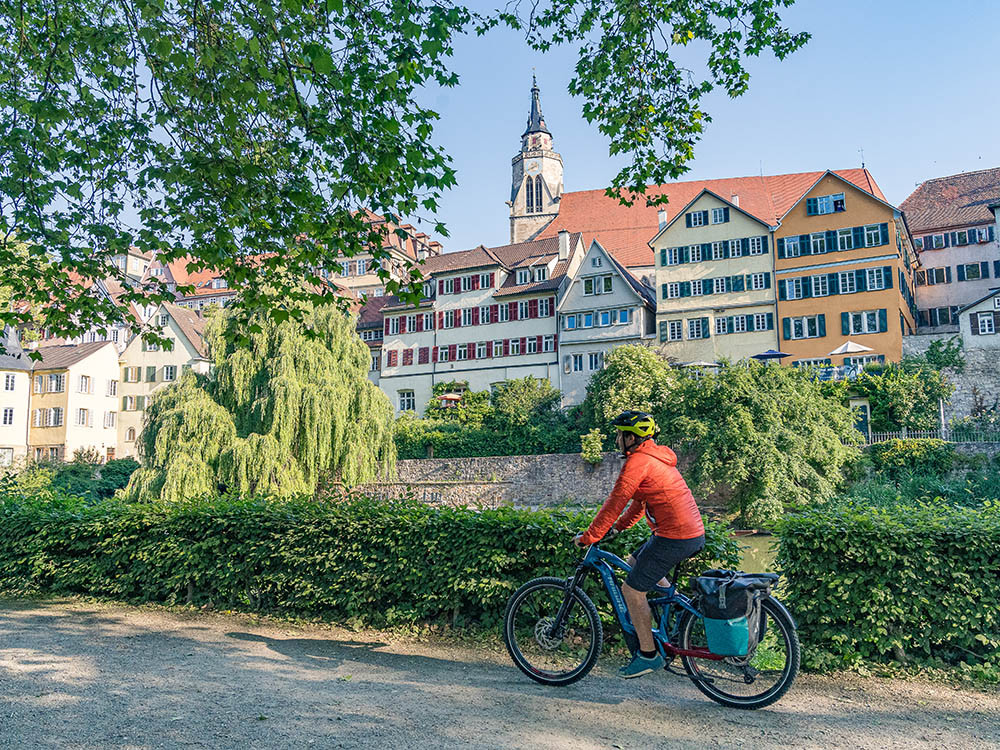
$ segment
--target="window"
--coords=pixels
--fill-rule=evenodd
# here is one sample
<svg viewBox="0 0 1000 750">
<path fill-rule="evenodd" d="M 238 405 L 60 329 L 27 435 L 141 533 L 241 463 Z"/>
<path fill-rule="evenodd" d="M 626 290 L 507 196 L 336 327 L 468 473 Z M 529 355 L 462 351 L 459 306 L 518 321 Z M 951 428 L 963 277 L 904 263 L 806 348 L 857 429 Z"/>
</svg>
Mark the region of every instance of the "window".
<svg viewBox="0 0 1000 750">
<path fill-rule="evenodd" d="M 820 336 L 818 316 L 805 316 L 790 319 L 790 333 L 789 338 L 794 339 L 815 338 Z"/>
<path fill-rule="evenodd" d="M 697 211 L 699 212 L 691 212 L 687 214 L 689 221 L 689 226 L 694 227 L 703 226 L 706 222 L 706 212 Z"/>
<path fill-rule="evenodd" d="M 883 272 L 881 268 L 872 268 L 866 269 L 867 287 L 868 290 L 880 290 L 885 288 L 885 280 Z"/>
<path fill-rule="evenodd" d="M 613 283 L 611 275 L 607 275 L 602 277 L 602 293 L 612 293 L 613 289 Z"/>
<path fill-rule="evenodd" d="M 828 296 L 829 292 L 828 285 L 828 276 L 825 274 L 811 276 L 811 282 L 812 296 L 817 297 Z"/>
<path fill-rule="evenodd" d="M 961 281 L 963 277 L 967 281 L 978 280 L 983 277 L 981 271 L 980 263 L 972 263 L 959 266 L 959 280 Z"/>
<path fill-rule="evenodd" d="M 691 282 L 691 294 L 694 296 L 700 296 L 704 294 L 704 284 L 703 280 L 694 280 Z M 709 281 L 709 287 L 710 289 L 711 280 L 707 280 Z"/>
<path fill-rule="evenodd" d="M 551 307 L 552 303 L 551 298 L 543 298 L 538 301 L 538 317 L 550 317 L 552 313 Z"/>
<path fill-rule="evenodd" d="M 116 412 L 110 411 L 104 413 L 104 428 L 109 429 L 116 427 Z"/>
<path fill-rule="evenodd" d="M 48 392 L 61 392 L 64 390 L 65 380 L 65 375 L 61 374 L 50 374 L 48 377 Z"/>
<path fill-rule="evenodd" d="M 146 366 L 146 382 L 156 382 L 156 366 Z"/>
<path fill-rule="evenodd" d="M 343 277 L 347 277 L 351 275 L 352 268 L 354 263 L 350 261 L 345 261 L 341 266 L 340 275 Z"/>
<path fill-rule="evenodd" d="M 872 333 L 876 333 L 880 332 L 879 318 L 879 311 L 875 310 L 865 311 L 847 313 L 847 318 L 848 328 L 847 333 L 851 335 Z"/>
<path fill-rule="evenodd" d="M 756 313 L 754 316 L 754 330 L 770 330 L 771 326 L 769 324 L 767 313 Z"/>
<path fill-rule="evenodd" d="M 157 319 L 158 326 L 165 327 L 168 323 L 169 317 L 165 314 L 160 314 Z"/>
<path fill-rule="evenodd" d="M 838 274 L 838 288 L 840 294 L 845 294 L 857 292 L 856 283 L 856 276 L 854 271 L 847 271 Z"/>
<path fill-rule="evenodd" d="M 555 345 L 555 335 L 547 335 L 543 337 L 543 352 L 553 352 Z"/>
<path fill-rule="evenodd" d="M 537 337 L 533 336 L 526 339 L 526 354 L 534 354 L 538 353 L 537 345 L 538 343 Z"/>
<path fill-rule="evenodd" d="M 764 253 L 763 237 L 751 237 L 749 240 L 749 255 L 760 255 Z"/>
<path fill-rule="evenodd" d="M 607 310 L 599 312 L 599 327 L 607 327 L 611 325 L 611 311 Z"/>
<path fill-rule="evenodd" d="M 827 250 L 825 233 L 820 232 L 811 234 L 810 237 L 811 248 L 812 254 L 824 254 Z"/>
<path fill-rule="evenodd" d="M 487 347 L 486 342 L 478 342 L 476 346 L 476 355 L 477 359 L 482 359 L 486 358 L 487 354 Z"/>
<path fill-rule="evenodd" d="M 978 314 L 978 331 L 980 335 L 992 334 L 996 333 L 994 317 L 992 312 L 983 312 Z"/>
<path fill-rule="evenodd" d="M 472 276 L 464 276 L 460 278 L 460 288 L 462 292 L 466 292 L 471 291 L 472 287 Z"/>
<path fill-rule="evenodd" d="M 441 362 L 445 362 L 449 361 L 449 346 L 442 346 L 439 348 L 438 361 Z"/>
<path fill-rule="evenodd" d="M 742 315 L 738 315 L 733 317 L 733 333 L 742 333 L 747 332 L 747 316 Z"/>
<path fill-rule="evenodd" d="M 433 330 L 434 326 L 434 318 L 433 313 L 423 313 L 423 323 L 422 328 L 424 331 L 428 331 Z M 381 331 L 376 331 L 377 336 L 381 334 Z"/>
<path fill-rule="evenodd" d="M 708 319 L 698 318 L 688 319 L 688 339 L 698 339 L 705 338 L 705 330 L 703 325 L 703 321 Z"/>
<path fill-rule="evenodd" d="M 661 253 L 661 261 L 663 265 L 676 265 L 680 263 L 680 248 L 666 248 Z"/>
<path fill-rule="evenodd" d="M 853 239 L 853 232 L 850 228 L 837 230 L 838 250 L 850 250 L 854 248 Z"/>
<path fill-rule="evenodd" d="M 378 353 L 372 353 L 371 358 L 369 372 L 378 372 L 379 370 L 380 358 Z"/>
<path fill-rule="evenodd" d="M 603 264 L 603 259 L 599 256 L 594 256 L 591 262 L 591 266 L 595 268 L 600 268 Z"/>
<path fill-rule="evenodd" d="M 399 411 L 415 411 L 415 398 L 414 391 L 410 390 L 398 390 Z"/>
<path fill-rule="evenodd" d="M 13 407 L 6 407 L 3 409 L 2 420 L 2 425 L 12 425 L 14 422 L 14 411 Z"/>
<path fill-rule="evenodd" d="M 454 294 L 454 278 L 449 278 L 444 280 L 443 281 L 443 293 L 448 294 Z"/>
<path fill-rule="evenodd" d="M 44 381 L 43 376 L 39 375 L 34 377 L 34 387 L 33 389 L 34 393 L 42 393 L 44 386 Z"/>
<path fill-rule="evenodd" d="M 702 253 L 702 249 L 701 245 L 692 245 L 689 249 L 689 259 L 691 263 L 701 262 L 703 259 Z"/>
<path fill-rule="evenodd" d="M 416 315 L 410 315 L 406 317 L 406 330 L 411 333 L 416 331 Z"/>
<path fill-rule="evenodd" d="M 491 309 L 490 305 L 480 306 L 479 316 L 479 320 L 480 324 L 488 324 L 491 322 L 490 317 Z M 425 324 L 425 330 L 427 327 Z"/>
<path fill-rule="evenodd" d="M 465 361 L 468 357 L 468 347 L 464 344 L 459 344 L 456 349 L 456 360 L 461 361 Z"/>
<path fill-rule="evenodd" d="M 520 339 L 511 339 L 509 345 L 509 351 L 510 355 L 521 355 L 520 346 Z"/>
<path fill-rule="evenodd" d="M 742 246 L 742 241 L 738 239 L 734 240 L 729 240 L 729 257 L 734 258 L 742 257 L 743 253 Z"/>
<path fill-rule="evenodd" d="M 492 352 L 494 357 L 499 357 L 503 355 L 503 340 L 495 340 L 493 343 Z"/>
<path fill-rule="evenodd" d="M 627 324 L 631 321 L 632 313 L 632 309 L 628 308 L 623 308 L 618 311 L 618 318 L 617 323 L 621 325 Z"/>
<path fill-rule="evenodd" d="M 563 319 L 563 326 L 564 330 L 575 330 L 577 327 L 577 315 L 566 315 Z"/>
<path fill-rule="evenodd" d="M 683 334 L 683 322 L 680 320 L 672 320 L 668 322 L 667 331 L 667 341 L 677 341 L 682 340 Z"/>
<path fill-rule="evenodd" d="M 218 278 L 212 280 L 211 288 L 216 289 L 220 289 L 227 288 L 228 285 L 225 279 Z"/>
<path fill-rule="evenodd" d="M 680 298 L 680 284 L 677 282 L 671 282 L 665 285 L 666 291 L 665 298 L 669 299 Z"/>
<path fill-rule="evenodd" d="M 530 269 L 518 269 L 516 275 L 516 285 L 523 285 L 529 283 L 531 278 L 531 273 Z"/>
<path fill-rule="evenodd" d="M 751 290 L 762 290 L 767 288 L 767 273 L 756 273 L 750 275 L 750 286 Z"/>
<path fill-rule="evenodd" d="M 164 382 L 170 382 L 176 380 L 177 370 L 176 365 L 165 365 L 163 369 L 163 378 Z"/>
<path fill-rule="evenodd" d="M 592 328 L 594 325 L 594 312 L 587 312 L 582 314 L 581 321 L 582 319 L 581 326 L 583 328 Z"/>
<path fill-rule="evenodd" d="M 865 234 L 865 247 L 875 247 L 881 245 L 881 230 L 879 224 L 873 225 L 866 225 L 864 230 Z"/>
<path fill-rule="evenodd" d="M 926 272 L 926 284 L 939 284 L 950 283 L 951 280 L 950 267 L 940 267 L 938 268 L 929 268 Z"/>
<path fill-rule="evenodd" d="M 360 259 L 356 261 L 357 267 L 357 275 L 365 275 L 368 271 L 366 259 Z"/>
<path fill-rule="evenodd" d="M 572 368 L 574 372 L 580 372 L 584 370 L 583 363 L 583 354 L 573 354 L 572 357 Z"/>
<path fill-rule="evenodd" d="M 0 448 L 0 466 L 8 466 L 12 465 L 13 461 L 13 448 Z"/>
<path fill-rule="evenodd" d="M 393 317 L 389 319 L 389 331 L 390 335 L 398 335 L 401 329 L 399 317 Z"/>
<path fill-rule="evenodd" d="M 136 396 L 125 396 L 123 399 L 123 411 L 136 411 Z"/>
<path fill-rule="evenodd" d="M 466 308 L 461 311 L 461 318 L 463 326 L 471 326 L 473 318 L 472 314 L 473 310 L 472 308 Z"/>
<path fill-rule="evenodd" d="M 534 273 L 534 277 L 535 281 L 545 281 L 548 277 L 548 269 L 546 266 L 542 266 L 535 269 Z"/>
<path fill-rule="evenodd" d="M 63 425 L 63 407 L 55 407 L 50 410 L 50 422 L 49 426 L 54 426 L 58 427 Z"/>
<path fill-rule="evenodd" d="M 443 318 L 444 328 L 453 328 L 455 323 L 456 310 L 448 310 L 444 312 Z"/>
<path fill-rule="evenodd" d="M 49 459 L 57 462 L 60 458 L 60 447 L 49 447 Z"/>
<path fill-rule="evenodd" d="M 813 198 L 807 198 L 807 215 L 822 215 L 837 212 L 842 212 L 846 210 L 845 199 L 844 193 L 839 193 Z"/>
<path fill-rule="evenodd" d="M 717 224 L 728 222 L 728 207 L 722 207 L 720 208 L 713 208 L 711 212 L 711 224 Z"/>
<path fill-rule="evenodd" d="M 726 277 L 719 277 L 712 280 L 713 286 L 713 292 L 716 294 L 722 294 L 726 292 Z"/>
<path fill-rule="evenodd" d="M 109 380 L 107 384 L 107 391 L 106 395 L 112 397 L 117 396 L 118 388 L 118 380 Z"/>
<path fill-rule="evenodd" d="M 589 353 L 588 357 L 589 371 L 603 369 L 604 360 L 604 356 L 603 352 L 595 352 Z"/>
<path fill-rule="evenodd" d="M 792 257 L 800 257 L 800 251 L 798 237 L 789 237 L 785 239 L 785 256 L 790 258 Z"/>
<path fill-rule="evenodd" d="M 490 277 L 490 273 L 480 273 L 479 276 L 479 289 L 487 289 L 491 288 Z"/>
<path fill-rule="evenodd" d="M 15 385 L 16 383 L 14 374 L 8 373 L 5 376 L 5 385 L 4 389 L 7 391 L 11 391 L 15 390 Z"/>
<path fill-rule="evenodd" d="M 713 242 L 711 248 L 712 246 L 712 260 L 721 260 L 725 259 L 724 244 L 721 242 Z"/>
<path fill-rule="evenodd" d="M 803 289 L 802 278 L 785 279 L 785 283 L 786 297 L 788 300 L 803 299 Z"/>
<path fill-rule="evenodd" d="M 728 333 L 728 327 L 726 318 L 722 317 L 716 317 L 715 320 L 715 331 L 716 335 L 724 335 Z"/>
<path fill-rule="evenodd" d="M 498 307 L 498 322 L 508 322 L 510 318 L 509 308 L 508 304 L 500 304 Z"/>
<path fill-rule="evenodd" d="M 524 320 L 529 318 L 529 305 L 528 301 L 518 301 L 518 316 L 519 320 Z"/>
</svg>

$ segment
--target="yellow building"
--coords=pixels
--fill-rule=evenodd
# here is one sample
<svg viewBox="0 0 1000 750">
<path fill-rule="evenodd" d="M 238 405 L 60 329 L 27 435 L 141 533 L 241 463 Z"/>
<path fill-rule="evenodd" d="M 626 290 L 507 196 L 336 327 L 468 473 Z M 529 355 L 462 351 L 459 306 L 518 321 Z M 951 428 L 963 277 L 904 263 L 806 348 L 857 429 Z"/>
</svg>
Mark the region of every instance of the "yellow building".
<svg viewBox="0 0 1000 750">
<path fill-rule="evenodd" d="M 42 346 L 37 350 L 43 359 L 33 367 L 30 407 L 31 423 L 28 435 L 29 455 L 35 460 L 70 460 L 78 450 L 93 450 L 103 459 L 115 458 L 117 431 L 118 353 L 113 342 L 95 342 L 75 345 Z"/>
<path fill-rule="evenodd" d="M 661 354 L 681 363 L 701 361 L 734 360 L 743 359 L 776 347 L 775 316 L 775 290 L 773 281 L 772 228 L 766 219 L 739 206 L 770 205 L 763 195 L 748 195 L 750 186 L 744 186 L 742 194 L 732 194 L 728 200 L 708 189 L 704 189 L 669 221 L 663 223 L 660 230 L 650 243 L 656 257 L 657 327 Z"/>
<path fill-rule="evenodd" d="M 912 334 L 915 328 L 913 286 L 913 270 L 918 263 L 907 227 L 899 210 L 888 203 L 869 176 L 867 190 L 829 170 L 813 183 L 781 217 L 780 226 L 775 235 L 775 263 L 780 349 L 792 356 L 785 364 L 856 365 L 871 361 L 898 361 L 902 355 L 902 336 Z M 848 341 L 870 348 L 870 352 L 842 355 L 830 354 Z"/>
</svg>

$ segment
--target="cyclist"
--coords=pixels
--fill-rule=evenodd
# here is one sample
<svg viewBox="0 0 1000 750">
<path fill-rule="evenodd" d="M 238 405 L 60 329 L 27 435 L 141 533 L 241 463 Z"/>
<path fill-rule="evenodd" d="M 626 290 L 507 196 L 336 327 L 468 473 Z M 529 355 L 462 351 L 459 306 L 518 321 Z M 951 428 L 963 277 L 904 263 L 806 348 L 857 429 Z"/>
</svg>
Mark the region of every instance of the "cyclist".
<svg viewBox="0 0 1000 750">
<path fill-rule="evenodd" d="M 577 546 L 583 547 L 599 541 L 613 528 L 615 533 L 628 529 L 645 514 L 652 533 L 649 539 L 628 558 L 631 570 L 622 589 L 631 620 L 637 632 L 639 649 L 630 662 L 619 670 L 620 676 L 627 679 L 641 676 L 663 668 L 666 662 L 655 646 L 652 634 L 651 613 L 645 594 L 657 584 L 667 586 L 666 574 L 679 563 L 703 549 L 705 540 L 702 518 L 689 488 L 676 467 L 678 458 L 670 448 L 656 444 L 655 439 L 659 432 L 652 417 L 645 413 L 629 410 L 616 417 L 611 424 L 617 428 L 616 445 L 625 459 L 625 464 L 611 493 L 587 530 L 573 539 Z M 626 513 L 621 515 L 630 499 L 631 505 Z"/>
</svg>

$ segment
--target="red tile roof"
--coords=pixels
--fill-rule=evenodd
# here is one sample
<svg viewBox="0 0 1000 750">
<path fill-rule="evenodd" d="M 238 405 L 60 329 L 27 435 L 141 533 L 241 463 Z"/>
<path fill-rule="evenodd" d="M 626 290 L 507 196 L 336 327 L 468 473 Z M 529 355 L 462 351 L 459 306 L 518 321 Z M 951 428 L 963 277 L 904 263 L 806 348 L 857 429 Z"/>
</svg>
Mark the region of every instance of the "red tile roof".
<svg viewBox="0 0 1000 750">
<path fill-rule="evenodd" d="M 708 189 L 726 200 L 738 194 L 740 208 L 769 226 L 775 226 L 780 219 L 826 172 L 821 171 L 757 177 L 745 177 L 679 182 L 649 187 L 646 192 L 653 197 L 665 192 L 669 197 L 669 204 L 662 206 L 645 206 L 645 198 L 640 198 L 632 207 L 627 207 L 608 197 L 603 189 L 564 193 L 560 199 L 558 216 L 538 234 L 538 238 L 554 237 L 562 229 L 582 233 L 597 240 L 625 267 L 654 266 L 653 252 L 647 244 L 659 230 L 658 211 L 666 208 L 668 222 L 704 190 Z M 837 175 L 884 201 L 885 197 L 867 170 L 861 169 L 836 170 Z"/>
<path fill-rule="evenodd" d="M 379 296 L 368 298 L 364 305 L 360 308 L 357 325 L 357 329 L 379 328 L 383 325 L 382 309 L 391 303 L 396 304 L 399 300 L 394 296 Z"/>
<path fill-rule="evenodd" d="M 989 206 L 1000 203 L 1000 167 L 931 179 L 924 182 L 899 206 L 905 212 L 910 231 L 916 234 L 933 230 L 946 229 L 996 221 Z"/>
<path fill-rule="evenodd" d="M 42 346 L 37 349 L 42 358 L 40 362 L 35 362 L 33 370 L 65 369 L 88 357 L 106 346 L 113 346 L 112 342 L 98 342 L 84 343 L 73 345 L 52 345 Z"/>
<path fill-rule="evenodd" d="M 206 320 L 194 311 L 168 302 L 162 306 L 175 321 L 182 332 L 201 357 L 207 357 L 207 347 L 203 337 Z"/>
</svg>

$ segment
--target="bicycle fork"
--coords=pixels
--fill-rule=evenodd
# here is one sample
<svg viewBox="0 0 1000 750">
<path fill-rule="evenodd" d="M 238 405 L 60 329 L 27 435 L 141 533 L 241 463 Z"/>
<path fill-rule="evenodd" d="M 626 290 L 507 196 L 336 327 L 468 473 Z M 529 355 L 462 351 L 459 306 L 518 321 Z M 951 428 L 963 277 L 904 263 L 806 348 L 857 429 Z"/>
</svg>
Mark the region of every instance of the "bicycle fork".
<svg viewBox="0 0 1000 750">
<path fill-rule="evenodd" d="M 564 634 L 563 632 L 566 618 L 572 603 L 573 594 L 577 587 L 581 585 L 587 574 L 587 568 L 583 565 L 578 565 L 573 576 L 567 579 L 567 584 L 562 603 L 547 634 L 549 637 L 561 639 Z"/>
</svg>

